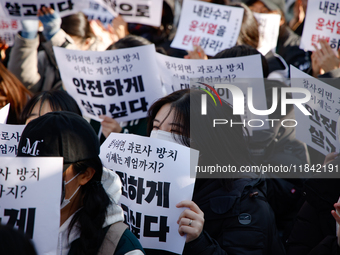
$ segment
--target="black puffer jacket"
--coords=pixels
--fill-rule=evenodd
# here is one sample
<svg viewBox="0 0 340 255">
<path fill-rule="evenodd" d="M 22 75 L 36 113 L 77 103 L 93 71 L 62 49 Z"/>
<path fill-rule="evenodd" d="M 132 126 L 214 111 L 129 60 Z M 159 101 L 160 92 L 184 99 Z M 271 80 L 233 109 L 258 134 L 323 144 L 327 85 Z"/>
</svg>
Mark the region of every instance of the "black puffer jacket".
<svg viewBox="0 0 340 255">
<path fill-rule="evenodd" d="M 231 191 L 227 192 L 223 186 L 222 180 L 210 179 L 208 180 L 196 179 L 195 190 L 193 200 L 201 209 L 204 213 L 205 222 L 203 231 L 199 238 L 186 244 L 184 250 L 183 254 L 207 255 L 212 254 L 226 254 L 230 255 L 235 254 L 240 255 L 244 254 L 251 255 L 277 254 L 275 255 L 286 254 L 277 232 L 273 212 L 266 199 L 265 193 L 266 189 L 265 182 L 260 179 L 238 179 L 233 182 L 233 186 Z"/>
<path fill-rule="evenodd" d="M 287 254 L 292 255 L 336 254 L 340 254 L 340 250 L 337 244 L 336 235 L 336 222 L 330 211 L 334 209 L 333 205 L 338 201 L 340 194 L 340 179 L 314 179 L 306 180 L 305 187 L 306 200 L 298 214 L 293 230 L 287 242 Z M 339 165 L 340 159 L 338 158 L 330 163 Z"/>
</svg>

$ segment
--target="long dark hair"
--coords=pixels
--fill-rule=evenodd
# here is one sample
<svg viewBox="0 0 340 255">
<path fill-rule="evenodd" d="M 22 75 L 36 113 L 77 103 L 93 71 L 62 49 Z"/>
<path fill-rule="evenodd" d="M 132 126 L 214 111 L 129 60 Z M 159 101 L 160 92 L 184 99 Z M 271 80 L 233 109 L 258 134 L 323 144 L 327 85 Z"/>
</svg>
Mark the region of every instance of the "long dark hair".
<svg viewBox="0 0 340 255">
<path fill-rule="evenodd" d="M 175 92 L 165 97 L 161 98 L 157 101 L 149 108 L 148 115 L 148 122 L 147 133 L 149 137 L 153 128 L 153 122 L 159 110 L 166 104 L 171 104 L 170 109 L 168 116 L 173 110 L 174 114 L 174 123 L 180 123 L 185 128 L 181 129 L 182 133 L 181 132 L 182 137 L 180 143 L 186 146 L 190 147 L 190 138 L 189 140 L 190 134 L 190 90 L 180 90 Z M 173 138 L 178 139 L 177 136 Z"/>
<path fill-rule="evenodd" d="M 200 151 L 199 165 L 204 166 L 212 166 L 217 164 L 223 166 L 230 164 L 238 169 L 242 166 L 253 164 L 249 152 L 247 142 L 247 133 L 241 125 L 236 125 L 231 127 L 227 125 L 218 125 L 213 128 L 213 119 L 227 119 L 236 123 L 240 123 L 241 119 L 239 115 L 233 115 L 233 108 L 223 100 L 221 105 L 216 106 L 212 99 L 207 101 L 207 115 L 201 115 L 201 95 L 206 93 L 202 91 L 194 89 L 186 89 L 173 92 L 173 93 L 156 101 L 150 108 L 148 114 L 148 134 L 152 132 L 154 118 L 162 106 L 169 103 L 171 106 L 170 111 L 174 111 L 174 123 L 180 123 L 183 128 L 181 133 L 182 137 L 180 143 Z M 230 174 L 228 178 L 221 181 L 226 189 L 230 189 L 233 178 Z"/>
<path fill-rule="evenodd" d="M 79 224 L 79 230 L 80 234 L 79 243 L 77 247 L 76 254 L 83 255 L 96 255 L 105 235 L 105 230 L 102 228 L 105 221 L 108 206 L 111 204 L 111 200 L 104 189 L 101 183 L 102 169 L 102 164 L 100 158 L 95 158 L 78 162 L 72 164 L 74 174 L 83 173 L 89 168 L 93 168 L 95 172 L 94 176 L 84 185 L 80 189 L 82 199 L 81 202 L 81 209 L 76 212 L 69 226 L 69 233 L 76 223 Z"/>
<path fill-rule="evenodd" d="M 45 101 L 46 102 L 48 102 L 50 106 L 53 111 L 68 111 L 73 112 L 81 116 L 82 115 L 80 110 L 76 102 L 66 91 L 58 90 L 52 90 L 48 91 L 43 91 L 36 94 L 29 100 L 22 112 L 21 117 L 21 123 L 25 123 L 27 119 L 30 115 L 32 111 L 36 104 L 40 102 L 40 111 Z"/>
</svg>

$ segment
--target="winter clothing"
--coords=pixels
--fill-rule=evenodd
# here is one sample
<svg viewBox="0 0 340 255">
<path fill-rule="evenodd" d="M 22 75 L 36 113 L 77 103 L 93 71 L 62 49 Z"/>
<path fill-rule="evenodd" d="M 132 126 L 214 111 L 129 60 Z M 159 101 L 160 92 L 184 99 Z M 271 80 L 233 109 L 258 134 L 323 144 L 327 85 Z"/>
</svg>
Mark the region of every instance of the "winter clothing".
<svg viewBox="0 0 340 255">
<path fill-rule="evenodd" d="M 102 184 L 104 188 L 108 194 L 112 202 L 111 206 L 107 210 L 107 214 L 105 222 L 103 227 L 107 231 L 110 226 L 116 222 L 120 222 L 124 220 L 123 212 L 120 206 L 117 205 L 119 199 L 121 195 L 121 183 L 119 177 L 112 171 L 104 167 L 102 177 Z M 73 216 L 70 216 L 59 229 L 59 234 L 58 247 L 57 254 L 64 255 L 73 255 L 77 245 L 77 240 L 80 234 L 77 230 L 76 225 L 72 229 L 68 238 L 68 227 L 70 223 Z M 119 242 L 114 254 L 117 255 L 129 254 L 130 255 L 140 255 L 144 254 L 143 249 L 137 239 L 129 230 L 125 230 Z"/>
<path fill-rule="evenodd" d="M 14 45 L 11 51 L 8 64 L 8 68 L 31 92 L 35 93 L 41 91 L 46 91 L 61 85 L 61 80 L 58 67 L 55 58 L 53 51 L 53 46 L 64 47 L 68 49 L 77 49 L 72 38 L 64 32 L 61 28 L 49 41 L 42 43 L 43 51 L 38 51 L 39 41 L 39 37 L 35 37 L 34 39 L 27 39 L 18 34 L 16 36 Z M 103 50 L 102 43 L 93 38 L 93 42 L 89 50 Z"/>
<path fill-rule="evenodd" d="M 265 182 L 261 179 L 256 179 L 244 178 L 233 181 L 232 191 L 227 191 L 223 185 L 223 181 L 218 179 L 196 179 L 195 190 L 193 200 L 200 208 L 204 213 L 205 222 L 204 226 L 204 230 L 198 238 L 186 244 L 184 250 L 183 254 L 200 254 L 204 255 L 215 254 L 238 254 L 253 254 L 285 254 L 284 248 L 280 240 L 276 229 L 274 215 L 266 199 Z"/>
<path fill-rule="evenodd" d="M 330 212 L 334 209 L 333 205 L 337 202 L 340 196 L 340 179 L 317 179 L 313 178 L 306 181 L 305 186 L 306 201 L 299 212 L 292 232 L 287 242 L 287 255 L 325 254 L 324 251 L 332 251 L 326 254 L 339 254 L 339 247 L 333 243 L 337 241 L 335 237 L 336 233 L 336 222 Z M 338 158 L 329 163 L 337 166 L 340 162 L 340 159 Z"/>
</svg>

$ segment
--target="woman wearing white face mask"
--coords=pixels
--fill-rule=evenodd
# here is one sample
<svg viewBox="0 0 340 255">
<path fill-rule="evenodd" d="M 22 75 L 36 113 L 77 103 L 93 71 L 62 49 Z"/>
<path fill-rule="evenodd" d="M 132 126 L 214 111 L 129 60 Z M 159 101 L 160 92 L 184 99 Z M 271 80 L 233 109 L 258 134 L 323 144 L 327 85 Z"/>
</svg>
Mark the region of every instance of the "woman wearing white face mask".
<svg viewBox="0 0 340 255">
<path fill-rule="evenodd" d="M 88 255 L 119 254 L 140 255 L 144 254 L 141 246 L 136 238 L 122 222 L 124 218 L 122 210 L 117 204 L 120 195 L 121 185 L 117 176 L 104 168 L 98 156 L 99 152 L 99 142 L 97 136 L 91 126 L 80 116 L 74 113 L 64 111 L 47 113 L 28 123 L 22 134 L 19 144 L 18 156 L 64 157 L 63 172 L 63 191 L 61 199 L 60 224 L 57 255 L 63 255 L 84 254 Z M 28 143 L 32 144 L 38 141 L 34 152 L 27 149 Z M 101 177 L 105 175 L 103 183 Z"/>
<path fill-rule="evenodd" d="M 229 173 L 223 173 L 213 179 L 211 175 L 206 175 L 197 173 L 194 192 L 192 201 L 181 201 L 176 206 L 186 208 L 179 217 L 178 222 L 179 227 L 178 231 L 180 235 L 186 235 L 186 243 L 183 254 L 207 255 L 212 254 L 285 254 L 284 248 L 281 242 L 276 229 L 274 215 L 265 197 L 265 182 L 253 174 L 246 174 L 233 176 Z M 225 125 L 213 126 L 213 119 L 227 119 L 231 121 L 241 123 L 240 117 L 232 114 L 232 109 L 226 102 L 216 105 L 211 100 L 207 99 L 207 115 L 201 115 L 201 96 L 207 93 L 196 90 L 180 90 L 158 100 L 150 108 L 148 114 L 149 119 L 148 128 L 148 134 L 155 138 L 173 141 L 200 151 L 199 164 L 208 166 L 217 165 L 224 166 L 231 165 L 238 169 L 242 166 L 252 165 L 245 139 L 241 124 L 232 127 Z M 163 251 L 146 250 L 147 254 L 162 254 Z"/>
</svg>

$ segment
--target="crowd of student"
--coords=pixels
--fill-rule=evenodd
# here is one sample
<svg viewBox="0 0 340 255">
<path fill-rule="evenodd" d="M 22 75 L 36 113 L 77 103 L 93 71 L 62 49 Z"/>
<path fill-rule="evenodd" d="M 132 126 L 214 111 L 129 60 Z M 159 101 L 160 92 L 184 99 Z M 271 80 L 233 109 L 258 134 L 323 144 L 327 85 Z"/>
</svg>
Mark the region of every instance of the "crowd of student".
<svg viewBox="0 0 340 255">
<path fill-rule="evenodd" d="M 64 158 L 61 218 L 57 254 L 129 254 L 170 254 L 170 252 L 143 248 L 127 226 L 121 223 L 124 219 L 122 209 L 118 206 L 121 186 L 119 178 L 114 172 L 103 167 L 98 155 L 100 145 L 111 132 L 130 133 L 152 137 L 155 131 L 171 132 L 173 141 L 200 151 L 199 165 L 233 165 L 237 167 L 269 164 L 274 165 L 339 164 L 338 153 L 331 153 L 326 157 L 295 138 L 295 128 L 275 125 L 268 130 L 258 131 L 249 138 L 242 126 L 225 127 L 217 126 L 212 133 L 210 124 L 213 119 L 230 119 L 240 123 L 240 116 L 234 115 L 230 104 L 225 104 L 221 107 L 213 107 L 213 102 L 208 101 L 207 115 L 196 114 L 189 108 L 200 109 L 202 91 L 186 89 L 177 91 L 158 100 L 149 108 L 147 118 L 124 123 L 107 116 L 101 116 L 101 123 L 84 119 L 76 102 L 64 89 L 52 46 L 64 47 L 68 49 L 103 51 L 155 44 L 157 52 L 178 58 L 195 59 L 209 59 L 200 46 L 189 52 L 169 47 L 176 33 L 182 0 L 164 0 L 161 26 L 157 28 L 139 24 L 127 24 L 121 16 L 115 18 L 107 30 L 98 21 L 89 21 L 82 12 L 61 18 L 53 9 L 44 7 L 38 11 L 38 20 L 22 20 L 22 30 L 17 34 L 13 47 L 8 48 L 2 43 L 0 70 L 0 108 L 10 102 L 10 110 L 7 124 L 26 124 L 18 148 L 18 156 L 29 156 L 24 149 L 26 140 L 45 140 L 39 149 L 39 156 L 58 156 Z M 240 178 L 196 178 L 192 201 L 180 201 L 176 206 L 186 208 L 178 219 L 178 233 L 187 236 L 183 254 L 289 254 L 340 254 L 340 230 L 335 228 L 340 219 L 334 209 L 340 209 L 340 198 L 339 179 L 303 178 L 298 179 L 266 178 L 248 172 Z M 286 8 L 284 0 L 206 0 L 206 2 L 233 6 L 245 9 L 241 29 L 236 46 L 219 52 L 213 59 L 237 57 L 258 54 L 259 37 L 258 24 L 252 12 L 281 14 L 279 35 L 276 50 L 261 57 L 264 78 L 279 78 L 264 81 L 268 107 L 272 104 L 272 88 L 290 86 L 282 78 L 289 78 L 289 64 L 317 78 L 332 78 L 324 81 L 340 89 L 340 50 L 336 55 L 326 41 L 321 39 L 314 52 L 306 52 L 299 48 L 308 0 L 289 1 L 291 8 Z M 1 225 L 0 230 L 0 254 L 36 254 L 25 237 Z M 291 106 L 284 117 L 279 109 L 270 115 L 270 119 L 292 119 L 295 114 Z M 223 147 L 215 147 L 223 141 Z M 100 128 L 100 140 L 97 134 Z"/>
</svg>

